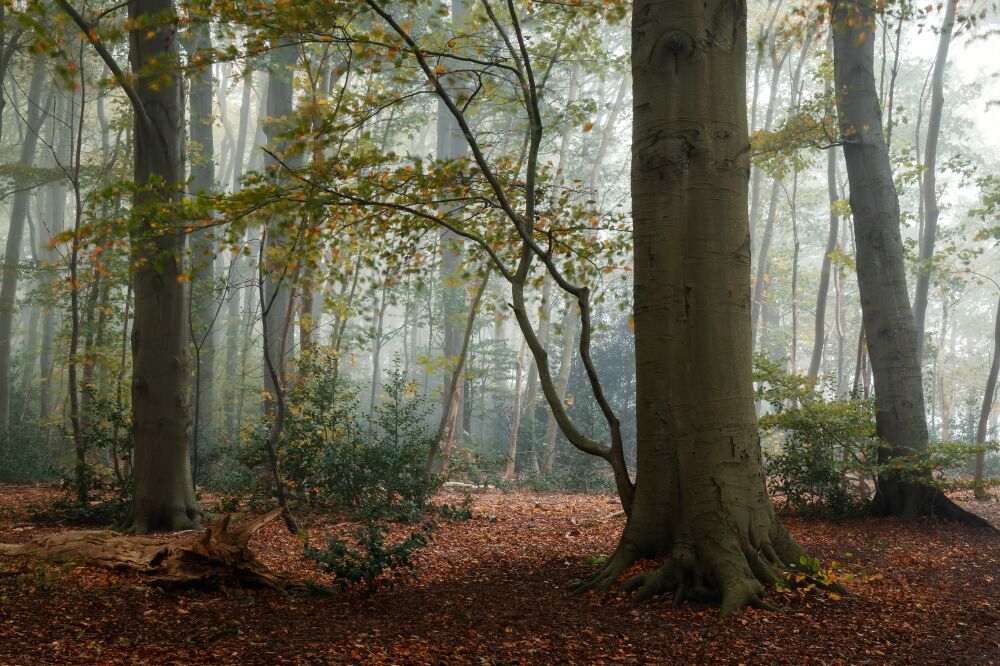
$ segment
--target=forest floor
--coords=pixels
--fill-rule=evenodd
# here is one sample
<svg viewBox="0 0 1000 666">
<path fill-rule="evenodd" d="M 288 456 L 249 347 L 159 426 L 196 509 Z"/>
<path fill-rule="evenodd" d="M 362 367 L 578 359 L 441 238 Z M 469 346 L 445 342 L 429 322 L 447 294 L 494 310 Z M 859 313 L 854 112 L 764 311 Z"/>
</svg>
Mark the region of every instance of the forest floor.
<svg viewBox="0 0 1000 666">
<path fill-rule="evenodd" d="M 846 578 L 852 596 L 834 600 L 824 593 L 771 592 L 768 599 L 785 610 L 780 613 L 750 610 L 721 621 L 716 607 L 691 602 L 678 607 L 659 602 L 636 606 L 622 593 L 566 595 L 566 582 L 593 574 L 600 556 L 611 553 L 624 523 L 611 496 L 489 491 L 473 493 L 472 519 L 439 519 L 430 544 L 420 551 L 413 572 L 399 575 L 392 586 L 367 596 L 355 590 L 321 598 L 259 590 L 223 589 L 169 593 L 151 587 L 139 573 L 115 572 L 72 563 L 52 564 L 0 556 L 0 664 L 96 663 L 153 664 L 231 663 L 486 664 L 898 663 L 1000 664 L 1000 532 L 926 520 L 905 524 L 892 520 L 857 519 L 833 522 L 785 518 L 786 525 L 807 551 Z M 41 486 L 0 486 L 0 542 L 19 542 L 60 528 L 27 524 L 28 507 L 54 502 L 60 491 Z M 251 548 L 274 570 L 329 583 L 303 552 L 302 542 L 276 520 L 253 538 Z M 306 521 L 311 538 L 352 532 L 351 524 Z M 965 505 L 1000 525 L 1000 500 Z M 461 502 L 463 495 L 444 491 L 434 500 L 440 504 Z"/>
</svg>

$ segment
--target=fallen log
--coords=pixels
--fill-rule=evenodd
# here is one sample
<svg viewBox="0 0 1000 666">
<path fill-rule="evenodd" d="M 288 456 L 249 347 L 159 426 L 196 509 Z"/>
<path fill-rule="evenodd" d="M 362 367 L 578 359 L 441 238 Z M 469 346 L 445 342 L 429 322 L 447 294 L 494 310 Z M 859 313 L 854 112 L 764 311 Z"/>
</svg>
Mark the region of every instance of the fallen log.
<svg viewBox="0 0 1000 666">
<path fill-rule="evenodd" d="M 249 539 L 259 529 L 281 515 L 281 508 L 267 514 L 259 516 L 236 528 L 231 527 L 231 514 L 210 524 L 204 530 L 182 533 L 166 538 L 129 536 L 109 531 L 69 531 L 46 535 L 21 544 L 0 544 L 0 555 L 28 555 L 47 560 L 66 560 L 79 559 L 89 565 L 111 569 L 137 571 L 150 577 L 152 582 L 163 587 L 209 586 L 224 583 L 253 585 L 279 589 L 302 587 L 302 583 L 282 574 L 274 572 L 256 558 L 248 546 Z"/>
</svg>

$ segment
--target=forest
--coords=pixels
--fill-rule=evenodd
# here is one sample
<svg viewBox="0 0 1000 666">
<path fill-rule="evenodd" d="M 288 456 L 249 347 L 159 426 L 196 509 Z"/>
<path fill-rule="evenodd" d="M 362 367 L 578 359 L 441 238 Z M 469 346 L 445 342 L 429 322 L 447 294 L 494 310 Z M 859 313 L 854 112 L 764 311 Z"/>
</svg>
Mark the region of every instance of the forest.
<svg viewBox="0 0 1000 666">
<path fill-rule="evenodd" d="M 1000 663 L 1000 5 L 991 0 L 333 0 L 0 0 L 0 663 L 709 664 Z"/>
</svg>

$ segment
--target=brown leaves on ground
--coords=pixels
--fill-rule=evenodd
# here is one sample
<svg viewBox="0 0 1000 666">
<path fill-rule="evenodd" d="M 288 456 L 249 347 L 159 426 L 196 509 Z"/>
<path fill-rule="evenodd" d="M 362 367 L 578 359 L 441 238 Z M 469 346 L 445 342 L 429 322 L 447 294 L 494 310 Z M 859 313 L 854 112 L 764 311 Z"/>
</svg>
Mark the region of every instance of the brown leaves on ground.
<svg viewBox="0 0 1000 666">
<path fill-rule="evenodd" d="M 809 553 L 844 577 L 854 596 L 835 601 L 823 593 L 772 592 L 768 599 L 785 609 L 781 614 L 751 610 L 724 621 L 708 605 L 652 603 L 636 607 L 624 594 L 567 596 L 566 582 L 592 574 L 600 557 L 612 552 L 624 521 L 613 497 L 490 491 L 475 494 L 473 519 L 441 521 L 430 544 L 418 555 L 415 573 L 398 575 L 391 586 L 368 598 L 358 591 L 317 598 L 262 589 L 220 588 L 214 591 L 162 592 L 139 573 L 111 571 L 73 563 L 51 564 L 24 557 L 0 556 L 0 663 L 362 663 L 366 664 L 475 663 L 499 664 L 540 663 L 907 663 L 1000 664 L 1000 533 L 925 520 L 916 523 L 863 519 L 835 523 L 786 519 L 789 529 Z M 263 527 L 249 544 L 259 559 L 277 573 L 329 583 L 312 562 L 302 557 L 302 543 L 276 522 Z M 51 499 L 51 490 L 0 486 L 0 542 L 23 542 L 57 530 L 16 523 L 25 504 Z M 326 535 L 351 533 L 354 525 L 313 522 L 308 526 L 312 542 L 319 544 Z M 400 539 L 414 527 L 401 525 L 390 536 Z M 461 496 L 440 496 L 439 502 L 457 503 Z"/>
</svg>

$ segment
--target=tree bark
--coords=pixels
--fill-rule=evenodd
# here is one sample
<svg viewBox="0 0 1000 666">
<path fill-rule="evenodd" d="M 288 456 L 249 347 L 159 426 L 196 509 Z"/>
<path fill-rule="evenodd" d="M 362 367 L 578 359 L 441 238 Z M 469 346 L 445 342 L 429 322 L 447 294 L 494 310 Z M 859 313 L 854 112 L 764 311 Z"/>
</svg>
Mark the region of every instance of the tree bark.
<svg viewBox="0 0 1000 666">
<path fill-rule="evenodd" d="M 673 590 L 677 601 L 689 597 L 720 599 L 723 616 L 749 605 L 764 606 L 762 583 L 778 580 L 774 568 L 798 564 L 803 553 L 778 520 L 763 482 L 751 375 L 749 266 L 750 241 L 747 205 L 750 163 L 746 111 L 746 4 L 738 0 L 680 0 L 670 3 L 636 0 L 633 11 L 632 54 L 634 114 L 632 176 L 635 295 L 637 466 L 634 501 L 618 548 L 589 587 L 606 588 L 639 558 L 669 558 L 662 567 L 629 579 L 625 589 L 639 588 L 637 600 Z"/>
<path fill-rule="evenodd" d="M 512 409 L 510 423 L 510 431 L 508 441 L 507 462 L 503 478 L 509 480 L 514 479 L 517 452 L 518 432 L 520 423 L 523 364 L 526 346 L 526 340 L 522 337 L 517 356 L 515 368 L 515 378 Z"/>
<path fill-rule="evenodd" d="M 928 442 L 920 364 L 917 355 L 916 330 L 907 292 L 903 251 L 899 223 L 899 205 L 883 130 L 874 72 L 874 17 L 871 7 L 857 0 L 840 0 L 833 13 L 835 79 L 839 125 L 850 186 L 850 202 L 857 242 L 856 263 L 864 326 L 875 384 L 876 432 L 883 444 L 878 453 L 880 462 L 925 452 Z M 937 515 L 975 523 L 984 522 L 953 503 L 931 485 L 904 480 L 893 474 L 882 474 L 877 477 L 873 511 L 877 515 L 896 515 L 910 520 L 920 515 Z"/>
<path fill-rule="evenodd" d="M 210 230 L 201 229 L 193 231 L 189 241 L 191 262 L 190 315 L 190 330 L 196 361 L 193 395 L 195 415 L 192 431 L 195 478 L 198 470 L 198 445 L 203 432 L 211 432 L 214 426 L 215 405 L 214 400 L 216 389 L 214 380 L 216 343 L 214 325 L 219 308 L 215 295 L 215 263 L 217 247 Z M 209 195 L 215 190 L 214 137 L 214 117 L 212 111 L 214 84 L 211 67 L 208 63 L 196 64 L 199 58 L 206 57 L 212 48 L 210 25 L 203 16 L 192 16 L 188 30 L 186 47 L 189 61 L 195 63 L 190 79 L 189 118 L 189 132 L 192 148 L 189 155 L 190 173 L 190 189 L 195 199 Z"/>
<path fill-rule="evenodd" d="M 445 229 L 440 235 L 440 278 L 442 293 L 442 305 L 443 353 L 448 371 L 462 373 L 462 367 L 454 367 L 460 354 L 462 335 L 461 319 L 464 312 L 463 243 L 462 238 Z M 468 150 L 468 145 L 457 121 L 443 101 L 439 101 L 437 109 L 437 131 L 436 158 L 443 161 L 455 160 L 464 157 Z M 466 0 L 451 0 L 451 26 L 453 31 L 460 31 L 467 19 L 468 7 Z M 462 397 L 460 384 L 455 395 L 443 395 L 442 412 L 447 412 L 452 409 L 452 402 L 456 402 L 457 408 L 461 412 Z M 442 81 L 447 91 L 455 97 L 462 82 L 452 76 L 443 76 Z"/>
<path fill-rule="evenodd" d="M 538 367 L 533 356 L 532 358 L 526 380 L 526 393 L 523 404 L 526 433 L 530 447 L 527 452 L 527 464 L 529 472 L 535 474 L 539 473 L 539 460 L 537 450 L 536 426 Z M 539 343 L 547 349 L 551 320 L 552 282 L 550 276 L 546 273 L 543 279 L 543 286 L 541 300 L 538 311 L 538 334 Z"/>
<path fill-rule="evenodd" d="M 917 357 L 919 363 L 923 360 L 924 336 L 927 306 L 938 219 L 940 212 L 936 189 L 936 176 L 937 154 L 944 102 L 944 76 L 955 21 L 957 0 L 945 0 L 945 14 L 939 34 L 939 43 L 934 65 L 931 89 L 931 100 L 925 149 L 922 195 L 925 215 L 919 246 L 919 268 L 916 281 L 913 310 L 916 330 Z"/>
<path fill-rule="evenodd" d="M 268 252 L 265 258 L 265 270 L 261 277 L 265 283 L 262 308 L 270 334 L 268 340 L 270 357 L 280 381 L 284 383 L 287 373 L 287 340 L 293 311 L 291 282 L 293 277 L 289 268 L 290 239 L 287 224 L 279 215 L 271 215 L 267 223 Z M 293 167 L 300 166 L 303 157 L 301 151 L 294 149 L 287 135 L 294 111 L 293 102 L 293 69 L 298 59 L 297 49 L 279 41 L 277 47 L 271 50 L 266 99 L 267 117 L 264 129 L 271 152 Z M 274 397 L 278 388 L 274 383 L 271 372 L 264 372 L 265 412 L 273 415 L 275 407 Z M 265 159 L 266 168 L 272 171 L 271 178 L 280 179 L 283 167 L 269 153 Z"/>
<path fill-rule="evenodd" d="M 133 367 L 132 388 L 133 421 L 135 429 L 133 481 L 134 499 L 127 525 L 136 532 L 191 529 L 199 524 L 201 515 L 193 490 L 189 457 L 188 342 L 186 319 L 186 297 L 180 263 L 184 245 L 183 224 L 170 210 L 179 202 L 184 174 L 184 118 L 181 76 L 176 42 L 177 16 L 172 0 L 133 0 L 128 7 L 130 21 L 137 27 L 130 32 L 130 60 L 135 82 L 135 110 L 134 177 L 139 189 L 134 196 L 132 242 L 135 299 L 132 344 Z"/>
<path fill-rule="evenodd" d="M 578 314 L 576 304 L 570 300 L 567 304 L 562 326 L 563 343 L 560 358 L 560 363 L 557 378 L 556 389 L 559 399 L 565 401 L 572 370 L 572 364 L 576 340 L 576 326 Z M 556 439 L 558 428 L 555 416 L 550 410 L 548 418 L 543 449 L 543 457 L 541 463 L 541 473 L 551 472 L 557 454 Z"/>
<path fill-rule="evenodd" d="M 981 447 L 985 446 L 987 439 L 987 429 L 995 395 L 998 375 L 1000 371 L 1000 302 L 999 300 L 995 316 L 995 322 L 992 359 L 984 392 L 984 396 L 977 426 L 975 443 Z M 987 493 L 983 486 L 985 461 L 985 450 L 978 450 L 975 455 L 973 476 L 975 498 L 982 500 L 987 499 Z"/>
<path fill-rule="evenodd" d="M 829 230 L 822 262 L 816 305 L 814 333 L 814 344 L 807 377 L 814 378 L 818 375 L 826 340 L 826 325 L 825 318 L 832 268 L 832 257 L 837 248 L 839 233 L 839 217 L 834 206 L 839 199 L 837 184 L 837 155 L 835 150 L 830 147 L 827 151 L 827 185 L 829 205 Z M 827 94 L 832 97 L 833 92 L 832 85 L 828 83 L 826 87 Z M 840 376 L 838 372 L 838 384 Z"/>
<path fill-rule="evenodd" d="M 2 269 L 2 285 L 0 289 L 0 436 L 6 437 L 9 431 L 10 419 L 10 381 L 12 333 L 18 281 L 18 272 L 23 242 L 24 229 L 31 192 L 26 183 L 20 182 L 13 196 Z M 27 105 L 25 134 L 21 143 L 18 165 L 28 170 L 33 166 L 39 133 L 44 116 L 43 111 L 42 89 L 46 76 L 46 61 L 38 57 L 31 69 L 29 88 L 26 101 Z"/>
<path fill-rule="evenodd" d="M 936 363 L 936 373 L 935 381 L 940 407 L 941 422 L 940 427 L 940 442 L 947 442 L 951 440 L 950 430 L 951 408 L 950 400 L 946 390 L 945 375 L 947 344 L 947 338 L 949 323 L 950 307 L 949 294 L 945 291 L 942 296 L 942 315 Z"/>
</svg>

